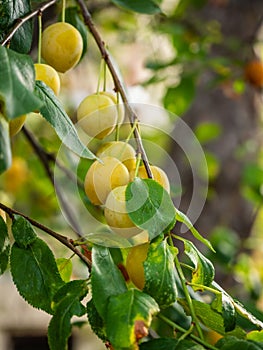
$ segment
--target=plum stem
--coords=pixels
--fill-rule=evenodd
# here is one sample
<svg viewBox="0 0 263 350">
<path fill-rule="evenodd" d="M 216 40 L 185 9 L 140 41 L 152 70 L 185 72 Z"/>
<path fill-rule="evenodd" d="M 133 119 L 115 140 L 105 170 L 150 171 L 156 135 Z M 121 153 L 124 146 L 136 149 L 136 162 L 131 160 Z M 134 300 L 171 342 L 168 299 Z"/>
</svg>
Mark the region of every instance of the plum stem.
<svg viewBox="0 0 263 350">
<path fill-rule="evenodd" d="M 119 93 L 122 99 L 125 106 L 125 112 L 128 116 L 130 124 L 133 129 L 134 126 L 134 131 L 133 131 L 137 146 L 137 150 L 138 154 L 140 154 L 146 170 L 148 178 L 153 178 L 152 172 L 150 166 L 147 155 L 144 149 L 141 137 L 138 126 L 139 119 L 136 113 L 129 102 L 127 94 L 115 67 L 108 50 L 106 48 L 105 43 L 102 39 L 99 32 L 95 26 L 90 13 L 84 1 L 82 0 L 77 0 L 85 23 L 93 37 L 100 51 L 101 55 L 105 62 L 110 72 L 115 85 L 115 91 Z"/>
</svg>

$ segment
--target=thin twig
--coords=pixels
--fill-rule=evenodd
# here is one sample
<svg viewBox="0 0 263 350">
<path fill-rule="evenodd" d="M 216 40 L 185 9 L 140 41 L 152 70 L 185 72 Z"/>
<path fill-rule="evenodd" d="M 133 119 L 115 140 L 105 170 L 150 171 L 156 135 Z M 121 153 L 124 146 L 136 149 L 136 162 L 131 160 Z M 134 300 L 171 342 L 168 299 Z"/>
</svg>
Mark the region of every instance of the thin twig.
<svg viewBox="0 0 263 350">
<path fill-rule="evenodd" d="M 183 333 L 187 333 L 188 331 L 171 320 L 167 318 L 167 317 L 160 313 L 159 313 L 157 317 L 162 320 L 173 328 Z M 217 350 L 217 348 L 210 344 L 205 341 L 206 340 L 201 339 L 195 335 L 193 334 L 189 334 L 189 338 L 190 337 L 198 343 L 204 345 L 207 349 L 216 350 Z"/>
<path fill-rule="evenodd" d="M 76 248 L 72 239 L 58 233 L 38 222 L 24 214 L 18 211 L 8 207 L 1 203 L 0 204 L 0 209 L 4 210 L 12 219 L 15 215 L 19 215 L 23 217 L 28 221 L 34 226 L 38 228 L 42 231 L 53 237 L 71 250 L 77 255 L 78 255 L 83 262 L 90 268 L 91 266 L 91 261 Z"/>
<path fill-rule="evenodd" d="M 95 26 L 90 13 L 84 1 L 82 0 L 77 0 L 81 10 L 85 24 L 86 24 L 95 40 L 98 47 L 101 53 L 101 55 L 107 65 L 113 79 L 115 86 L 115 91 L 120 93 L 132 128 L 137 124 L 139 120 L 136 113 L 133 109 L 130 104 L 124 87 L 115 68 L 109 53 L 105 46 L 105 44 Z M 134 135 L 137 145 L 138 151 L 141 155 L 142 160 L 144 164 L 147 174 L 149 178 L 153 178 L 152 172 L 149 163 L 148 158 L 144 149 L 142 141 L 138 127 L 136 126 L 134 129 Z"/>
<path fill-rule="evenodd" d="M 79 224 L 73 214 L 71 209 L 68 205 L 68 203 L 65 199 L 63 193 L 58 185 L 55 186 L 54 180 L 54 176 L 53 172 L 50 167 L 50 160 L 54 161 L 55 163 L 55 158 L 51 157 L 50 154 L 45 151 L 37 141 L 34 137 L 32 133 L 24 126 L 22 130 L 24 134 L 42 163 L 44 167 L 48 177 L 55 189 L 58 197 L 68 219 L 74 229 L 76 233 L 79 237 L 83 236 L 81 228 Z"/>
<path fill-rule="evenodd" d="M 41 12 L 43 12 L 48 8 L 57 2 L 57 0 L 52 0 L 48 2 L 34 11 L 25 16 L 21 18 L 18 18 L 15 25 L 2 42 L 1 45 L 2 46 L 3 46 L 9 43 L 9 42 L 12 38 L 18 29 L 27 21 L 36 16 Z"/>
<path fill-rule="evenodd" d="M 196 316 L 195 310 L 192 301 L 192 299 L 188 290 L 187 286 L 187 282 L 186 280 L 179 261 L 177 257 L 178 256 L 175 256 L 174 261 L 175 266 L 178 273 L 179 278 L 181 282 L 181 287 L 182 285 L 183 290 L 187 303 L 188 304 L 191 316 L 198 334 L 201 340 L 202 339 L 203 341 L 203 333 L 201 328 L 197 317 Z M 172 236 L 170 234 L 169 239 L 170 245 L 173 246 Z"/>
<path fill-rule="evenodd" d="M 24 126 L 22 130 L 24 132 L 25 136 L 30 138 L 30 143 L 33 142 L 36 147 L 40 150 L 42 151 L 40 152 L 46 155 L 43 159 L 43 162 L 45 157 L 45 161 L 49 161 L 53 163 L 66 175 L 68 179 L 74 182 L 77 182 L 78 187 L 83 188 L 84 188 L 84 185 L 80 178 L 75 176 L 76 175 L 72 173 L 72 171 L 67 168 L 56 158 L 56 154 L 48 152 L 41 146 L 30 131 Z"/>
</svg>

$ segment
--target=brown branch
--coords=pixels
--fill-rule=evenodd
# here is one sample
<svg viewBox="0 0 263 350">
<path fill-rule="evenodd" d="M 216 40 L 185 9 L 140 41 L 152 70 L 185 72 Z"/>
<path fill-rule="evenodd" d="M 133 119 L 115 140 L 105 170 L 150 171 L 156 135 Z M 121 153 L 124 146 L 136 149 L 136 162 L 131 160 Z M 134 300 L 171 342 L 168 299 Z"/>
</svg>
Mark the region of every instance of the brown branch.
<svg viewBox="0 0 263 350">
<path fill-rule="evenodd" d="M 83 17 L 85 23 L 89 29 L 100 51 L 101 55 L 105 62 L 110 72 L 114 82 L 116 92 L 119 92 L 123 101 L 125 105 L 125 109 L 128 115 L 131 127 L 133 128 L 135 125 L 134 131 L 134 135 L 137 145 L 138 151 L 141 155 L 142 160 L 144 164 L 147 174 L 149 178 L 153 178 L 152 172 L 149 163 L 148 158 L 144 149 L 142 141 L 139 130 L 137 124 L 139 120 L 135 112 L 131 106 L 128 99 L 125 89 L 121 81 L 112 61 L 109 53 L 105 46 L 105 44 L 95 26 L 90 13 L 88 9 L 83 0 L 76 0 L 80 7 Z"/>
<path fill-rule="evenodd" d="M 28 221 L 35 227 L 36 227 L 42 231 L 53 237 L 71 250 L 77 255 L 81 258 L 80 259 L 89 267 L 90 270 L 91 265 L 91 261 L 76 248 L 72 239 L 58 233 L 40 223 L 20 212 L 4 205 L 4 204 L 0 203 L 0 209 L 4 210 L 10 217 L 12 220 L 14 217 L 14 215 L 19 215 L 23 217 Z"/>
<path fill-rule="evenodd" d="M 16 32 L 25 22 L 38 15 L 38 14 L 43 12 L 48 8 L 53 5 L 58 1 L 56 0 L 52 0 L 48 2 L 34 11 L 23 17 L 16 20 L 16 24 L 15 25 L 2 42 L 1 45 L 2 46 L 3 46 L 9 43 L 9 42 L 12 38 Z"/>
<path fill-rule="evenodd" d="M 81 237 L 83 236 L 81 227 L 72 213 L 72 211 L 67 202 L 64 198 L 63 193 L 58 185 L 55 186 L 54 181 L 54 176 L 53 172 L 50 167 L 50 161 L 56 163 L 55 157 L 49 153 L 45 151 L 37 141 L 31 132 L 24 126 L 22 130 L 25 136 L 39 158 L 43 165 L 48 177 L 55 189 L 58 197 L 68 219 L 75 231 L 78 236 Z M 71 179 L 73 179 L 72 174 L 71 175 Z M 69 174 L 69 171 L 66 172 Z"/>
</svg>

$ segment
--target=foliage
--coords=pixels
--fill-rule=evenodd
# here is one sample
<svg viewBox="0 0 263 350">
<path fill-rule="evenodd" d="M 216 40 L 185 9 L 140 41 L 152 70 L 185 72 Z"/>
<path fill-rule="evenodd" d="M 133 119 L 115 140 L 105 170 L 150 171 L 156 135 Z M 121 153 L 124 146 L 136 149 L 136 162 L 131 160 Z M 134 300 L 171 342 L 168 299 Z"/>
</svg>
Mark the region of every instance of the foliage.
<svg viewBox="0 0 263 350">
<path fill-rule="evenodd" d="M 141 179 L 136 177 L 127 187 L 125 197 L 127 216 L 135 228 L 147 233 L 149 248 L 146 259 L 143 263 L 145 278 L 144 288 L 140 291 L 129 279 L 125 267 L 128 250 L 134 245 L 144 243 L 140 238 L 117 236 L 103 221 L 95 233 L 87 227 L 81 228 L 85 235 L 78 231 L 78 222 L 74 208 L 75 199 L 61 195 L 62 187 L 54 185 L 68 220 L 80 237 L 69 238 L 43 225 L 24 214 L 0 203 L 0 208 L 6 212 L 12 222 L 10 228 L 0 215 L 0 273 L 4 273 L 9 263 L 13 281 L 20 295 L 31 305 L 52 315 L 48 330 L 49 349 L 67 349 L 67 342 L 72 330 L 72 317 L 85 317 L 95 334 L 106 344 L 116 350 L 151 349 L 190 349 L 194 350 L 211 349 L 262 349 L 262 322 L 215 283 L 215 269 L 212 261 L 199 250 L 199 244 L 214 253 L 213 245 L 198 232 L 187 216 L 176 208 L 169 193 L 153 179 Z M 22 25 L 0 49 L 0 173 L 5 175 L 12 162 L 11 144 L 8 130 L 10 121 L 24 114 L 34 113 L 35 118 L 43 117 L 49 124 L 48 134 L 32 136 L 25 127 L 24 133 L 42 163 L 51 182 L 43 189 L 53 193 L 55 153 L 59 153 L 60 141 L 68 151 L 63 164 L 58 162 L 58 168 L 66 173 L 68 183 L 74 182 L 75 197 L 79 196 L 79 190 L 82 199 L 89 208 L 103 217 L 103 209 L 92 205 L 84 194 L 82 180 L 71 169 L 77 161 L 87 170 L 93 160 L 97 159 L 92 146 L 87 145 L 68 114 L 64 105 L 44 82 L 35 80 L 33 60 L 29 52 L 32 42 L 32 28 L 31 17 L 25 17 L 37 3 L 23 0 L 20 7 L 15 7 L 13 2 L 4 2 L 1 11 L 0 37 L 3 42 L 19 18 L 24 17 Z M 86 23 L 95 39 L 113 79 L 113 86 L 127 105 L 117 73 L 101 38 L 94 30 L 94 23 L 89 21 L 90 15 L 83 1 L 76 1 L 76 5 L 59 16 L 64 17 L 79 30 L 85 43 L 82 58 L 88 50 Z M 194 99 L 196 71 L 182 73 L 179 82 L 168 87 L 163 102 L 165 107 L 180 115 L 188 109 Z M 148 67 L 158 74 L 173 64 L 192 63 L 195 55 L 185 42 L 185 28 L 167 19 L 159 28 L 172 37 L 172 44 L 182 52 L 169 62 L 148 62 Z M 34 226 L 61 242 L 84 262 L 88 277 L 84 280 L 72 277 L 72 261 L 64 256 L 56 259 L 48 244 L 39 235 Z M 131 13 L 163 16 L 160 1 L 146 0 L 140 1 L 112 0 L 112 5 Z M 219 136 L 222 129 L 211 122 L 198 127 L 196 133 L 201 143 L 206 143 Z M 134 133 L 137 150 L 148 168 L 141 141 L 137 118 L 129 120 Z M 158 321 L 173 329 L 171 337 L 160 336 L 157 340 L 153 335 L 158 332 Z M 177 233 L 176 223 L 183 223 L 192 235 L 197 244 Z M 204 331 L 215 332 L 223 337 L 216 345 L 212 344 Z M 257 190 L 261 182 L 251 178 L 248 170 L 243 174 Z M 201 41 L 197 56 L 205 57 L 207 43 Z M 178 18 L 184 11 L 184 1 L 179 4 L 174 16 Z M 181 308 L 184 317 L 175 321 L 176 307 Z M 191 321 L 190 329 L 185 329 L 184 321 L 188 316 Z M 260 177 L 262 170 L 252 166 L 254 172 Z M 218 69 L 220 61 L 207 62 Z M 167 310 L 173 310 L 171 317 L 164 316 Z M 88 294 L 89 300 L 85 307 L 83 300 Z M 142 159 L 136 158 L 137 170 Z M 241 326 L 244 319 L 247 323 L 246 327 Z M 66 231 L 73 235 L 70 226 Z M 42 172 L 36 167 L 38 177 Z M 31 155 L 23 154 L 28 160 Z M 54 211 L 59 209 L 53 204 Z M 117 125 L 117 136 L 120 131 Z M 216 42 L 216 34 L 212 39 Z"/>
</svg>

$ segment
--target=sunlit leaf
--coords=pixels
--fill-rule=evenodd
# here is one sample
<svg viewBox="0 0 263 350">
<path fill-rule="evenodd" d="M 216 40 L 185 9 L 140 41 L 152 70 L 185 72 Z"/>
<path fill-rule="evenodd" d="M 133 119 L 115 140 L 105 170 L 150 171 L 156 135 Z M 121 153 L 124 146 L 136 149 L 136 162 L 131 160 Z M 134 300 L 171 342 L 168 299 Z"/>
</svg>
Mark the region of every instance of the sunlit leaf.
<svg viewBox="0 0 263 350">
<path fill-rule="evenodd" d="M 255 340 L 253 341 L 262 342 L 263 344 L 263 330 L 259 331 L 252 331 L 248 333 L 246 338 L 250 340 Z"/>
<path fill-rule="evenodd" d="M 91 159 L 96 158 L 94 154 L 86 147 L 84 145 L 79 138 L 76 130 L 72 122 L 69 117 L 66 113 L 61 103 L 57 98 L 51 89 L 41 81 L 37 81 L 35 90 L 36 94 L 42 101 L 43 105 L 40 109 L 42 116 L 52 125 L 61 141 L 71 150 L 77 154 L 82 157 Z"/>
<path fill-rule="evenodd" d="M 96 233 L 90 233 L 84 237 L 88 240 L 88 241 L 98 245 L 102 245 L 108 247 L 123 247 L 123 248 L 132 246 L 132 243 L 127 239 L 113 232 L 108 231 L 110 230 L 105 229 L 104 231 L 94 232 Z"/>
<path fill-rule="evenodd" d="M 233 306 L 234 304 L 235 309 L 238 314 L 246 319 L 253 324 L 262 329 L 263 329 L 263 323 L 262 321 L 258 319 L 247 310 L 246 309 L 241 303 L 236 301 L 237 300 L 232 299 L 230 295 L 226 293 L 222 287 L 217 283 L 214 280 L 211 285 L 219 291 L 225 293 L 230 300 L 232 300 Z"/>
<path fill-rule="evenodd" d="M 154 238 L 163 232 L 172 228 L 175 223 L 175 209 L 172 201 L 167 191 L 162 186 L 152 179 L 144 179 L 136 178 L 127 186 L 126 195 L 126 207 L 129 216 L 136 226 L 148 231 L 150 239 Z"/>
<path fill-rule="evenodd" d="M 201 235 L 195 228 L 188 217 L 182 212 L 177 209 L 176 210 L 176 220 L 179 222 L 184 223 L 191 232 L 195 238 L 204 244 L 214 252 L 215 252 L 211 244 L 208 240 L 201 236 Z"/>
<path fill-rule="evenodd" d="M 236 325 L 236 314 L 234 306 L 231 298 L 229 298 L 227 294 L 223 293 L 218 293 L 220 294 L 216 294 L 216 296 L 211 305 L 212 309 L 213 308 L 222 314 L 224 320 L 224 324 L 225 330 L 226 332 L 230 331 L 234 329 Z"/>
<path fill-rule="evenodd" d="M 108 303 L 111 296 L 126 292 L 127 288 L 125 281 L 120 271 L 114 262 L 111 256 L 109 248 L 101 246 L 94 245 L 92 249 L 92 266 L 91 277 L 92 293 L 95 306 L 98 312 L 103 319 L 105 319 Z"/>
<path fill-rule="evenodd" d="M 177 296 L 176 277 L 175 269 L 174 264 L 174 258 L 177 253 L 174 247 L 169 246 L 166 239 L 164 240 L 157 240 L 156 242 L 152 242 L 149 246 L 147 257 L 143 264 L 144 265 L 145 285 L 143 291 L 152 296 L 156 300 L 160 307 L 166 307 L 175 302 Z"/>
<path fill-rule="evenodd" d="M 110 297 L 108 306 L 106 322 L 106 332 L 113 347 L 117 349 L 132 349 L 142 332 L 146 332 L 150 325 L 151 324 L 152 316 L 158 312 L 159 308 L 155 300 L 148 295 L 136 289 L 130 289 L 124 293 Z"/>
<path fill-rule="evenodd" d="M 9 128 L 8 123 L 0 113 L 0 174 L 7 170 L 10 167 L 12 159 L 11 148 L 9 134 Z"/>
<path fill-rule="evenodd" d="M 248 320 L 253 324 L 262 329 L 263 329 L 263 323 L 262 321 L 258 319 L 247 310 L 246 310 L 244 306 L 238 302 L 235 301 L 234 304 L 236 312 L 243 317 Z"/>
<path fill-rule="evenodd" d="M 81 316 L 85 314 L 86 308 L 82 305 L 80 301 L 84 298 L 88 291 L 87 284 L 86 280 L 76 280 L 69 282 L 59 289 L 57 293 L 55 294 L 53 302 L 54 314 L 50 322 L 48 330 L 48 341 L 50 350 L 67 350 L 67 342 L 70 335 L 72 326 L 71 319 L 74 315 Z"/>
<path fill-rule="evenodd" d="M 34 95 L 35 77 L 35 72 L 33 62 L 30 56 L 18 53 L 10 49 L 0 46 L 0 112 L 8 119 L 13 119 L 18 116 L 31 112 L 37 109 L 42 105 L 42 101 Z"/>
<path fill-rule="evenodd" d="M 187 240 L 184 240 L 185 252 L 190 259 L 194 265 L 194 269 L 192 273 L 192 278 L 191 282 L 198 285 L 203 286 L 210 286 L 214 278 L 215 272 L 214 267 L 210 260 L 209 260 L 195 247 L 193 243 Z M 202 287 L 193 286 L 194 291 L 195 290 L 202 290 Z"/>
<path fill-rule="evenodd" d="M 220 334 L 225 334 L 224 320 L 221 314 L 218 312 L 212 309 L 211 305 L 200 301 L 194 300 L 192 300 L 196 316 L 204 325 Z M 179 302 L 183 307 L 185 311 L 188 315 L 190 315 L 190 311 L 189 306 L 186 300 L 184 299 L 178 299 Z"/>
<path fill-rule="evenodd" d="M 58 258 L 57 260 L 56 258 L 56 263 L 61 277 L 64 282 L 69 282 L 72 274 L 72 268 L 73 270 L 72 261 L 71 259 L 62 258 Z"/>
</svg>

